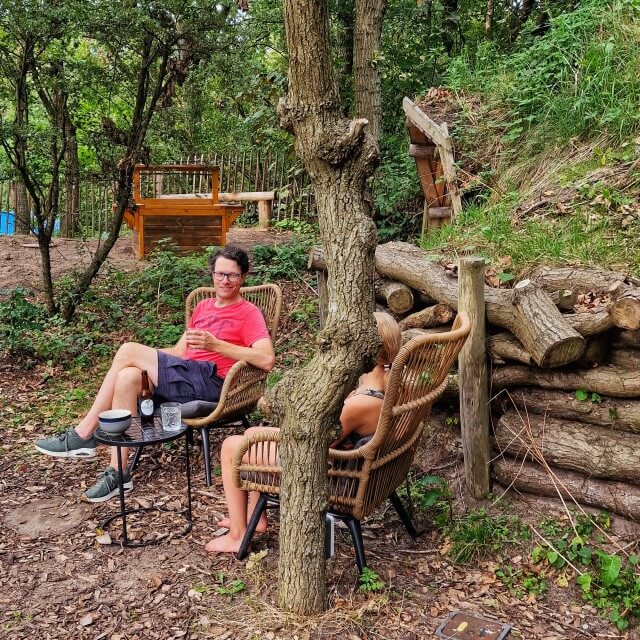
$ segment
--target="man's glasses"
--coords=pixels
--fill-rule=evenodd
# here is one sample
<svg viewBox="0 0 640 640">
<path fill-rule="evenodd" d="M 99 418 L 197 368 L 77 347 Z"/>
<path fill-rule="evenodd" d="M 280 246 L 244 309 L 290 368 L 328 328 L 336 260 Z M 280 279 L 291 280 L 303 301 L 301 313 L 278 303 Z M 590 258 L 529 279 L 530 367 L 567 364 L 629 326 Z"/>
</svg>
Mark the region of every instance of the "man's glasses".
<svg viewBox="0 0 640 640">
<path fill-rule="evenodd" d="M 222 281 L 226 278 L 230 282 L 237 282 L 241 278 L 242 274 L 238 273 L 230 272 L 232 273 L 214 271 L 213 276 L 216 281 Z"/>
</svg>

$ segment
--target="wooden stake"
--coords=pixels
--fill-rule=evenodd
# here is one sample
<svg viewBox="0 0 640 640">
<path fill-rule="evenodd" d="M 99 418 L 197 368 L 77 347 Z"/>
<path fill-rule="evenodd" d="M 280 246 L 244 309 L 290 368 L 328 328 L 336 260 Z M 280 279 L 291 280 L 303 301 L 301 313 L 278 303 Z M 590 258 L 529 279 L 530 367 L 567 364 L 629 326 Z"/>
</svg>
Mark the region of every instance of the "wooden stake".
<svg viewBox="0 0 640 640">
<path fill-rule="evenodd" d="M 489 491 L 489 463 L 490 457 L 489 434 L 488 387 L 486 353 L 484 286 L 485 263 L 481 257 L 467 257 L 460 260 L 459 271 L 459 311 L 465 311 L 469 314 L 472 325 L 471 332 L 459 356 L 459 378 L 462 439 L 466 485 L 468 493 L 476 499 L 484 499 Z"/>
</svg>

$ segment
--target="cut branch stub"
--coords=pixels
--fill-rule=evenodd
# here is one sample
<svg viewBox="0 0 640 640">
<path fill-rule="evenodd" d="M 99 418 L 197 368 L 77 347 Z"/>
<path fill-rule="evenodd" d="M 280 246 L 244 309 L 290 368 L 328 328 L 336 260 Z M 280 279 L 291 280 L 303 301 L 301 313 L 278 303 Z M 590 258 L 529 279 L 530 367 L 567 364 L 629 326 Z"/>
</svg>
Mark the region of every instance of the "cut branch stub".
<svg viewBox="0 0 640 640">
<path fill-rule="evenodd" d="M 485 298 L 487 318 L 489 322 L 509 330 L 517 337 L 538 365 L 544 367 L 562 366 L 580 358 L 585 346 L 583 337 L 568 324 L 547 293 L 529 283 L 522 283 L 520 288 L 511 290 L 485 287 Z M 457 280 L 432 261 L 424 251 L 408 243 L 394 242 L 377 246 L 376 252 L 376 267 L 378 272 L 389 278 L 397 280 L 455 309 L 458 307 Z"/>
</svg>

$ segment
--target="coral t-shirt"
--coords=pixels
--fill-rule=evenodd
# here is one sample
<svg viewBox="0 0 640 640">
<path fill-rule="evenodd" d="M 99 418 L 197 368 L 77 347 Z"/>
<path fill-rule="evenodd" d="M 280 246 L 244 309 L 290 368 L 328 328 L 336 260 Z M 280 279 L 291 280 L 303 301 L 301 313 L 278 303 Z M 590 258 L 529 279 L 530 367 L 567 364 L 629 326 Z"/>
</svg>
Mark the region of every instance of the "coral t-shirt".
<svg viewBox="0 0 640 640">
<path fill-rule="evenodd" d="M 263 314 L 259 308 L 246 300 L 242 299 L 238 302 L 220 307 L 216 306 L 214 299 L 209 298 L 198 303 L 188 323 L 188 329 L 194 329 L 208 331 L 214 336 L 226 342 L 239 346 L 250 347 L 258 340 L 270 337 Z M 230 369 L 236 361 L 214 351 L 187 348 L 185 359 L 211 361 L 217 365 L 217 375 L 224 378 Z"/>
</svg>

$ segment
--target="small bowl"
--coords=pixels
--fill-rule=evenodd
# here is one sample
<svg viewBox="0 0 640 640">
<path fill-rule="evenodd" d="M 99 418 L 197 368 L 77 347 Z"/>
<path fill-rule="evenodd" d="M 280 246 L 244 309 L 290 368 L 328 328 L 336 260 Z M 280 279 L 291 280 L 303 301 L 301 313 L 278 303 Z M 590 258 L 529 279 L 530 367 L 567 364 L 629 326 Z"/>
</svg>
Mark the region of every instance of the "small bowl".
<svg viewBox="0 0 640 640">
<path fill-rule="evenodd" d="M 112 409 L 100 413 L 98 417 L 99 421 L 99 425 L 103 431 L 112 435 L 118 435 L 124 433 L 131 423 L 131 413 L 129 410 L 121 409 Z"/>
</svg>

